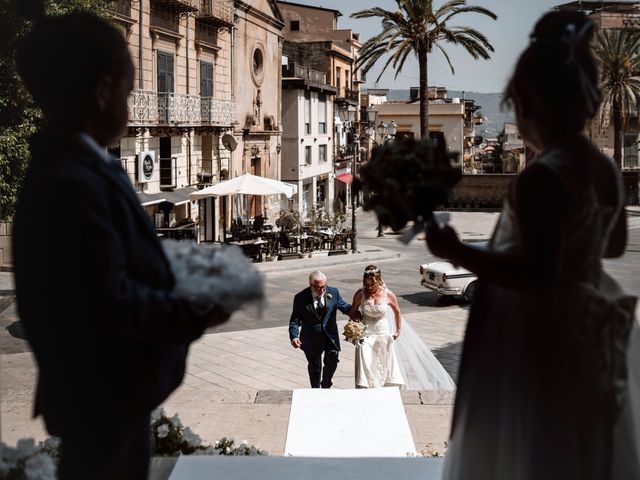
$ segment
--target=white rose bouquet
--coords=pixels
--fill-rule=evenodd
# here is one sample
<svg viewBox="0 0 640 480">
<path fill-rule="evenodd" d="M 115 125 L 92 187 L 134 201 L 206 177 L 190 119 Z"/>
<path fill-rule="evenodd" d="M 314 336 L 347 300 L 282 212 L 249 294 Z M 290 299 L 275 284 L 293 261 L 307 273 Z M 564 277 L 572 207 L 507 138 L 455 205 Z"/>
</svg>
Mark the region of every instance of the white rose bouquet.
<svg viewBox="0 0 640 480">
<path fill-rule="evenodd" d="M 226 245 L 219 248 L 205 247 L 192 242 L 185 241 L 165 240 L 163 246 L 176 280 L 174 291 L 176 295 L 195 301 L 200 305 L 218 306 L 222 308 L 228 313 L 232 313 L 249 303 L 256 304 L 261 308 L 264 301 L 264 288 L 262 276 L 237 246 Z"/>
</svg>

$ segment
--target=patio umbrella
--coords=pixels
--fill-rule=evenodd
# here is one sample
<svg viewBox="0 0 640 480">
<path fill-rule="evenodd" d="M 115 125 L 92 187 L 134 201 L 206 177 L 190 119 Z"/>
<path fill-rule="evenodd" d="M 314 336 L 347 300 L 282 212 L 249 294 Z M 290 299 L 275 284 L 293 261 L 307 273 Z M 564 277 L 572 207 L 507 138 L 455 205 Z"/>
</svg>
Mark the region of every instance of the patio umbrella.
<svg viewBox="0 0 640 480">
<path fill-rule="evenodd" d="M 190 195 L 191 200 L 197 200 L 213 196 L 222 196 L 234 194 L 263 195 L 285 194 L 288 199 L 295 193 L 296 187 L 290 184 L 276 180 L 253 175 L 248 173 L 229 180 L 224 181 L 217 184 L 192 193 Z"/>
<path fill-rule="evenodd" d="M 255 195 L 279 195 L 283 194 L 289 199 L 297 190 L 296 186 L 280 181 L 246 173 L 242 175 L 192 193 L 190 195 L 190 200 L 198 200 L 213 196 L 224 196 L 236 194 Z M 249 226 L 249 210 L 247 207 L 247 229 Z"/>
</svg>

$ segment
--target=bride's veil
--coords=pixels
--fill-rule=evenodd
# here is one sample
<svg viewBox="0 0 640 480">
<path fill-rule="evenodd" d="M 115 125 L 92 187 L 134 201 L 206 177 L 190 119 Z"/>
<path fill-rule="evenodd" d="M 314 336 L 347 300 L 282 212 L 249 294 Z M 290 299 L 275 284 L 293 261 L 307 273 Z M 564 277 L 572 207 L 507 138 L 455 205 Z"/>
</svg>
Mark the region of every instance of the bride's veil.
<svg viewBox="0 0 640 480">
<path fill-rule="evenodd" d="M 394 343 L 396 355 L 405 383 L 405 388 L 409 390 L 455 390 L 456 386 L 451 377 L 418 335 L 407 320 L 403 317 L 401 327 L 401 334 Z M 390 327 L 390 332 L 395 332 L 395 316 L 392 309 L 388 307 L 386 317 Z"/>
</svg>

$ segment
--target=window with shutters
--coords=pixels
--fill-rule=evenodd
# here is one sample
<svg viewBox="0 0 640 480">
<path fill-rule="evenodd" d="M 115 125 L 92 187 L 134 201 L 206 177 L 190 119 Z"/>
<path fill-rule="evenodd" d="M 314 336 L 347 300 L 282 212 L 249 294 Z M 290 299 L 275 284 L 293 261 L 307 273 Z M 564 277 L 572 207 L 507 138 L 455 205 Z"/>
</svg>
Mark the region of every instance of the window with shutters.
<svg viewBox="0 0 640 480">
<path fill-rule="evenodd" d="M 157 54 L 157 91 L 160 93 L 170 93 L 174 92 L 174 55 L 166 52 L 158 51 Z"/>
<path fill-rule="evenodd" d="M 327 162 L 327 145 L 319 145 L 319 151 L 318 149 L 319 157 L 319 163 L 323 163 Z"/>
<path fill-rule="evenodd" d="M 327 98 L 326 94 L 322 93 L 318 93 L 318 134 L 326 134 L 327 132 Z"/>
<path fill-rule="evenodd" d="M 213 97 L 214 89 L 214 81 L 213 77 L 214 67 L 212 63 L 201 61 L 200 64 L 200 97 Z"/>
<path fill-rule="evenodd" d="M 305 133 L 310 135 L 311 131 L 311 96 L 309 91 L 304 91 L 304 115 Z"/>
<path fill-rule="evenodd" d="M 305 164 L 307 165 L 311 165 L 312 163 L 312 157 L 311 146 L 305 146 Z"/>
</svg>

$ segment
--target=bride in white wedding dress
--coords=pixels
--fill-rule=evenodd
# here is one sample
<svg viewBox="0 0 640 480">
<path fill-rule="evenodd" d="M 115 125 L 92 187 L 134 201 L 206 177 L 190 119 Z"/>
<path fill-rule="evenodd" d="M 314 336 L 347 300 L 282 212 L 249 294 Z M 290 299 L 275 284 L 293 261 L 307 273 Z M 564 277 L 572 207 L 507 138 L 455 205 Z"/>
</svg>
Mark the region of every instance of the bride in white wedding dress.
<svg viewBox="0 0 640 480">
<path fill-rule="evenodd" d="M 365 336 L 362 342 L 356 344 L 355 365 L 355 388 L 374 388 L 388 386 L 398 386 L 418 390 L 455 390 L 455 384 L 449 375 L 406 320 L 402 318 L 396 296 L 384 284 L 379 267 L 370 264 L 365 270 L 363 278 L 363 288 L 357 291 L 354 296 L 350 313 L 350 318 L 360 318 L 366 327 Z"/>
</svg>

